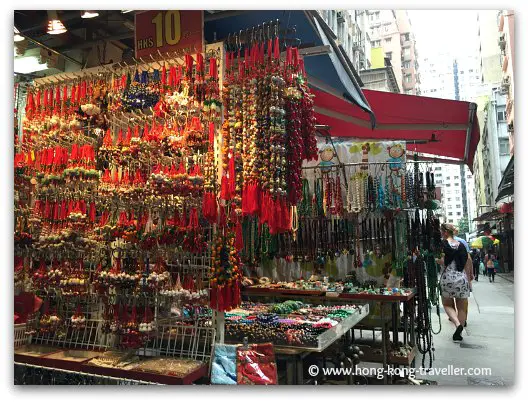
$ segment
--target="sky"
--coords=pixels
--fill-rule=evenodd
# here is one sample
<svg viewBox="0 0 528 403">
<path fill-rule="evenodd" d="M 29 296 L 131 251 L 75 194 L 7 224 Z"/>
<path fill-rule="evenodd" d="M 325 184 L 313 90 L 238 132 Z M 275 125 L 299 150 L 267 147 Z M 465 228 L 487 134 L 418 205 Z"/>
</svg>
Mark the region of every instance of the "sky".
<svg viewBox="0 0 528 403">
<path fill-rule="evenodd" d="M 454 56 L 470 52 L 474 53 L 478 52 L 478 47 L 477 36 L 478 32 L 477 19 L 478 10 L 408 10 L 408 14 L 415 34 L 416 44 L 419 54 L 422 57 L 430 52 L 451 50 Z"/>
</svg>

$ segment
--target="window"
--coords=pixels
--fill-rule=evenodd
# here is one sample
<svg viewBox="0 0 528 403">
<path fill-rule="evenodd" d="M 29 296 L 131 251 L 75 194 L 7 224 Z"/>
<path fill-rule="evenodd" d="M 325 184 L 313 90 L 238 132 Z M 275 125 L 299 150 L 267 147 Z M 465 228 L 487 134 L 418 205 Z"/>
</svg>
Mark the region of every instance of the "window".
<svg viewBox="0 0 528 403">
<path fill-rule="evenodd" d="M 455 190 L 454 194 L 455 193 L 456 194 L 460 194 L 460 191 L 459 190 Z"/>
<path fill-rule="evenodd" d="M 405 90 L 405 94 L 409 95 L 413 95 L 413 90 L 411 89 L 407 90 Z"/>
<path fill-rule="evenodd" d="M 500 155 L 509 155 L 510 148 L 509 145 L 509 140 L 507 139 L 500 139 L 499 142 L 499 151 Z"/>
<path fill-rule="evenodd" d="M 461 206 L 462 205 L 459 204 L 455 205 L 455 208 L 461 208 Z"/>
<path fill-rule="evenodd" d="M 454 176 L 454 180 L 458 180 L 459 178 L 459 176 Z"/>
<path fill-rule="evenodd" d="M 409 69 L 411 66 L 411 65 L 410 61 L 405 61 L 403 64 L 403 68 L 405 69 Z"/>
<path fill-rule="evenodd" d="M 505 112 L 503 111 L 498 111 L 497 114 L 497 120 L 499 121 L 503 121 L 507 120 L 505 118 Z"/>
<path fill-rule="evenodd" d="M 443 167 L 435 167 L 435 171 L 440 171 L 442 168 Z"/>
<path fill-rule="evenodd" d="M 448 198 L 447 201 L 451 201 L 452 199 L 453 198 Z"/>
<path fill-rule="evenodd" d="M 410 56 L 410 48 L 404 48 L 403 52 L 404 56 Z"/>
<path fill-rule="evenodd" d="M 454 186 L 455 185 L 456 186 L 460 186 L 460 183 L 459 182 L 455 182 Z"/>
<path fill-rule="evenodd" d="M 450 176 L 448 176 L 447 175 L 446 180 L 450 180 Z"/>
<path fill-rule="evenodd" d="M 378 47 L 382 46 L 381 45 L 381 41 L 380 40 L 376 40 L 371 42 L 371 46 L 375 48 Z"/>
<path fill-rule="evenodd" d="M 404 41 L 409 41 L 410 39 L 410 35 L 411 34 L 407 33 L 403 35 L 404 39 Z"/>
<path fill-rule="evenodd" d="M 456 199 L 456 201 L 460 201 L 460 197 L 456 197 L 455 201 Z"/>
<path fill-rule="evenodd" d="M 435 176 L 437 177 L 441 177 L 442 175 L 442 173 L 436 173 Z M 435 170 L 437 170 L 436 167 Z"/>
<path fill-rule="evenodd" d="M 448 212 L 448 216 L 453 216 L 453 212 Z"/>
<path fill-rule="evenodd" d="M 457 216 L 461 216 L 461 212 L 457 212 Z"/>
<path fill-rule="evenodd" d="M 411 83 L 412 79 L 412 75 L 408 74 L 406 75 L 405 76 L 405 82 L 407 83 Z"/>
<path fill-rule="evenodd" d="M 460 75 L 464 74 L 464 71 L 461 70 L 459 73 Z"/>
<path fill-rule="evenodd" d="M 385 57 L 390 59 L 391 61 L 392 59 L 392 52 L 386 52 Z"/>
<path fill-rule="evenodd" d="M 451 219 L 447 221 L 450 221 L 448 222 L 452 224 L 454 222 L 453 219 Z"/>
<path fill-rule="evenodd" d="M 450 183 L 446 183 L 446 187 L 450 187 L 452 185 Z"/>
</svg>

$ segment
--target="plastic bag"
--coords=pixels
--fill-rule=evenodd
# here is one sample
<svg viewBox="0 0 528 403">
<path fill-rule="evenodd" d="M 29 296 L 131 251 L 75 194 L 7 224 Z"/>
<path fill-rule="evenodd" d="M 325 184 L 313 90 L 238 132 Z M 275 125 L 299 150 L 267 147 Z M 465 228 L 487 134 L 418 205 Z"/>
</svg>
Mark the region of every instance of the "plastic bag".
<svg viewBox="0 0 528 403">
<path fill-rule="evenodd" d="M 215 344 L 214 356 L 211 373 L 211 383 L 219 385 L 232 385 L 237 384 L 237 373 L 236 369 L 237 353 L 236 354 L 237 346 L 233 345 Z"/>
<path fill-rule="evenodd" d="M 237 383 L 244 385 L 277 385 L 277 369 L 273 347 L 271 343 L 255 344 L 246 347 L 239 347 L 236 352 L 237 359 L 236 363 Z"/>
</svg>

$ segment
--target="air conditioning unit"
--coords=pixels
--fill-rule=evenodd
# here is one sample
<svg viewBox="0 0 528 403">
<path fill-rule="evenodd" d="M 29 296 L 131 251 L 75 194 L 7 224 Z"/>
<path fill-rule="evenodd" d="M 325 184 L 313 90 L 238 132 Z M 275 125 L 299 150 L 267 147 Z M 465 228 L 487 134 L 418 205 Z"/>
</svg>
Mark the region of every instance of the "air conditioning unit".
<svg viewBox="0 0 528 403">
<path fill-rule="evenodd" d="M 506 46 L 505 35 L 503 32 L 502 34 L 500 34 L 498 43 L 501 50 L 505 50 Z"/>
<path fill-rule="evenodd" d="M 507 129 L 507 130 L 509 133 L 513 133 L 514 131 L 514 126 L 513 122 L 511 123 L 509 123 Z"/>
</svg>

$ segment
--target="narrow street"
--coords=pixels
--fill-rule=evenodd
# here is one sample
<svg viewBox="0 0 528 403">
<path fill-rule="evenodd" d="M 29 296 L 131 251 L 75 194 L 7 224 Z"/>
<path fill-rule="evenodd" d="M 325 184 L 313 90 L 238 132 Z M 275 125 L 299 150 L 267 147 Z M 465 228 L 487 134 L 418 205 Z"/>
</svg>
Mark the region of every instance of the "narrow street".
<svg viewBox="0 0 528 403">
<path fill-rule="evenodd" d="M 445 312 L 441 309 L 442 330 L 440 334 L 434 336 L 435 355 L 434 368 L 448 368 L 449 364 L 456 368 L 491 368 L 491 376 L 454 376 L 430 375 L 423 378 L 438 382 L 438 385 L 483 385 L 510 386 L 514 384 L 514 339 L 515 335 L 514 324 L 515 320 L 514 311 L 514 283 L 506 275 L 502 276 L 497 275 L 494 283 L 490 283 L 486 277 L 480 276 L 480 282 L 474 282 L 473 292 L 469 301 L 469 309 L 468 324 L 463 334 L 464 340 L 460 343 L 454 343 L 451 337 L 455 327 L 450 323 Z M 433 328 L 436 332 L 438 328 L 438 322 L 436 314 L 433 318 Z"/>
</svg>

